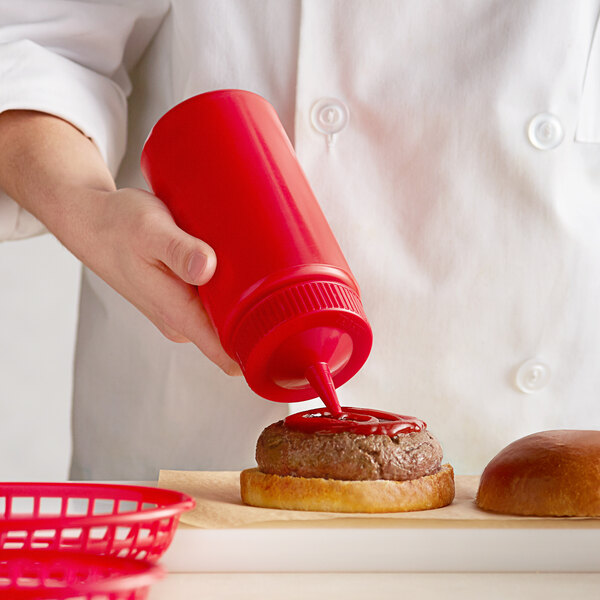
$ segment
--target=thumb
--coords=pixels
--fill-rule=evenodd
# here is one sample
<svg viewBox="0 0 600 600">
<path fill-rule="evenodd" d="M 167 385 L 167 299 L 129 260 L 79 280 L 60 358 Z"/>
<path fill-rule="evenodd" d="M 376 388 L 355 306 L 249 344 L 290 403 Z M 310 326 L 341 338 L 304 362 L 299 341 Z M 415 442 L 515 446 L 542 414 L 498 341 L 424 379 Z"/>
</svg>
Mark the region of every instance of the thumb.
<svg viewBox="0 0 600 600">
<path fill-rule="evenodd" d="M 158 258 L 181 279 L 190 284 L 197 285 L 202 285 L 208 282 L 213 275 L 216 268 L 217 260 L 214 250 L 203 241 L 188 234 L 174 224 L 165 233 L 165 241 L 163 249 Z"/>
</svg>

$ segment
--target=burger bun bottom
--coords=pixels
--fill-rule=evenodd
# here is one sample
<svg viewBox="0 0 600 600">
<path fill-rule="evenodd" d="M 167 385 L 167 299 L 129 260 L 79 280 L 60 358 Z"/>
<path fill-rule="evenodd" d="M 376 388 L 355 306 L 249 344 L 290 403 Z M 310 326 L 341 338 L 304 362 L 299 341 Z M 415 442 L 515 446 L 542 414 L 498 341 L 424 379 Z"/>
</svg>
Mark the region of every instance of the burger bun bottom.
<svg viewBox="0 0 600 600">
<path fill-rule="evenodd" d="M 450 504 L 454 498 L 455 492 L 453 467 L 446 463 L 436 473 L 412 480 L 401 481 L 383 480 L 365 480 L 357 481 L 301 477 L 266 474 L 255 468 L 243 470 L 240 475 L 241 495 L 243 503 L 257 507 L 298 510 L 348 513 L 378 513 L 415 511 L 439 508 Z"/>
</svg>

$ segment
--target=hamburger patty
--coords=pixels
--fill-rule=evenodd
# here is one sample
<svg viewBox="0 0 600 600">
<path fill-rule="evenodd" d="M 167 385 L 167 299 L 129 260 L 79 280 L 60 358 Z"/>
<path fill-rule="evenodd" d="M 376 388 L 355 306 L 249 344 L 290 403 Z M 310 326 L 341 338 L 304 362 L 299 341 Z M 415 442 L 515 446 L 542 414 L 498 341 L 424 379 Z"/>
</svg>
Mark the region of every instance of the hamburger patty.
<svg viewBox="0 0 600 600">
<path fill-rule="evenodd" d="M 443 454 L 440 444 L 427 430 L 402 434 L 392 437 L 385 435 L 364 435 L 345 432 L 341 433 L 306 433 L 290 429 L 280 420 L 268 427 L 260 434 L 256 449 L 256 461 L 261 472 L 270 474 L 349 480 L 409 480 L 435 473 L 440 469 Z"/>
</svg>

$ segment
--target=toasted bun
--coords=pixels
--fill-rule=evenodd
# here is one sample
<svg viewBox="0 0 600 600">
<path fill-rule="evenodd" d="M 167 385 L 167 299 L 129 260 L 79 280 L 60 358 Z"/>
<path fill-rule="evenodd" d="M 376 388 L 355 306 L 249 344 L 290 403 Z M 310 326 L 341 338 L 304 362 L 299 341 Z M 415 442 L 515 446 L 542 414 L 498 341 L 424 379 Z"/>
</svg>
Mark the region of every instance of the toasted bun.
<svg viewBox="0 0 600 600">
<path fill-rule="evenodd" d="M 506 447 L 489 463 L 482 474 L 476 500 L 478 506 L 483 509 L 500 513 L 537 516 L 600 516 L 600 431 L 566 430 L 557 430 L 536 433 L 517 440 Z"/>
<path fill-rule="evenodd" d="M 260 507 L 299 510 L 350 513 L 376 513 L 413 511 L 437 508 L 450 504 L 454 498 L 455 489 L 452 467 L 447 464 L 442 466 L 437 473 L 412 480 L 402 481 L 380 480 L 366 480 L 358 481 L 312 478 L 266 474 L 255 468 L 242 471 L 240 478 L 242 499 L 244 503 Z"/>
</svg>

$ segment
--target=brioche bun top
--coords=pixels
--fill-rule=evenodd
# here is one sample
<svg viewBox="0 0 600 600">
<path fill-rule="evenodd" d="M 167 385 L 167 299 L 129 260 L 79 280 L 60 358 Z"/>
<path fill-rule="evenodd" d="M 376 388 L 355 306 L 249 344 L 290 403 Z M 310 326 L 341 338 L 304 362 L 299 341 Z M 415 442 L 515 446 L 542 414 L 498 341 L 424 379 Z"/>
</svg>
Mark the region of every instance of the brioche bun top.
<svg viewBox="0 0 600 600">
<path fill-rule="evenodd" d="M 499 513 L 536 516 L 600 516 L 600 430 L 554 430 L 531 434 L 510 444 L 498 453 L 486 467 L 481 477 L 476 502 L 480 508 Z"/>
</svg>

